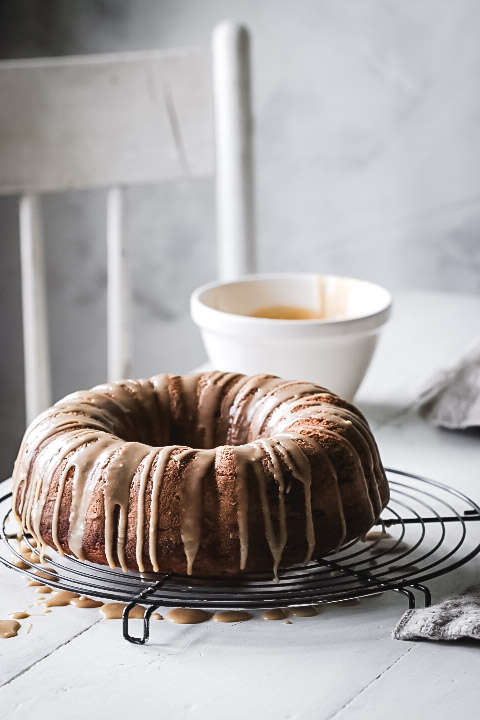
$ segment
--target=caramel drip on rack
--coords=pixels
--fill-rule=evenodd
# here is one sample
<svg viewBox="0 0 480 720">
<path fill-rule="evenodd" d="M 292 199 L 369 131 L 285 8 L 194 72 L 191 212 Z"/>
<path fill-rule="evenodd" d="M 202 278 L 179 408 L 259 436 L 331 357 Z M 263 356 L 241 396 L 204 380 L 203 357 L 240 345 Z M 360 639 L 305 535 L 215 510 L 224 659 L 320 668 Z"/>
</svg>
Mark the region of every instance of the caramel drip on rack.
<svg viewBox="0 0 480 720">
<path fill-rule="evenodd" d="M 301 483 L 304 497 L 305 538 L 307 546 L 305 563 L 309 562 L 315 551 L 315 525 L 312 504 L 312 484 L 327 481 L 333 490 L 339 546 L 348 534 L 337 470 L 336 451 L 340 448 L 351 460 L 354 481 L 370 505 L 372 525 L 378 517 L 384 502 L 378 486 L 384 476 L 374 439 L 362 414 L 316 384 L 282 380 L 268 375 L 248 377 L 232 373 L 214 372 L 180 377 L 161 375 L 145 380 L 109 383 L 68 396 L 38 417 L 27 430 L 14 468 L 13 509 L 23 528 L 32 535 L 43 559 L 46 545 L 42 537 L 42 519 L 54 477 L 56 484 L 51 529 L 53 544 L 61 554 L 66 551 L 85 560 L 83 544 L 90 509 L 93 503 L 103 503 L 105 518 L 104 550 L 109 567 L 119 566 L 125 571 L 134 564 L 145 573 L 146 557 L 155 572 L 162 570 L 158 555 L 165 513 L 162 497 L 166 477 L 177 481 L 180 501 L 180 534 L 185 553 L 187 573 L 192 575 L 203 538 L 203 501 L 208 483 L 216 482 L 215 469 L 219 439 L 224 440 L 235 467 L 235 488 L 240 570 L 247 569 L 249 549 L 248 526 L 250 483 L 255 481 L 260 499 L 266 541 L 270 549 L 275 579 L 288 541 L 288 495 L 291 483 Z M 171 421 L 174 411 L 176 420 L 197 443 L 197 448 L 173 444 Z M 67 482 L 71 488 L 68 539 L 59 537 L 59 525 Z M 325 469 L 325 478 L 312 478 L 312 455 Z M 136 527 L 129 528 L 129 505 L 136 504 Z M 270 506 L 271 488 L 275 488 L 275 508 Z M 134 557 L 127 542 L 133 531 Z M 173 408 L 173 397 L 180 406 Z"/>
</svg>

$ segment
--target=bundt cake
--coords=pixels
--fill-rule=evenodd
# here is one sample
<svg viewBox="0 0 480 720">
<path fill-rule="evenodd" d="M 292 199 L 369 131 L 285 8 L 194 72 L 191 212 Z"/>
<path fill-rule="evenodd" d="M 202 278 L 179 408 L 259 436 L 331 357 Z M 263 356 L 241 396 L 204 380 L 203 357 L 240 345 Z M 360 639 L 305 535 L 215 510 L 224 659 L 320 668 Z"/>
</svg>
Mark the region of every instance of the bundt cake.
<svg viewBox="0 0 480 720">
<path fill-rule="evenodd" d="M 13 509 L 23 527 L 42 544 L 84 560 L 126 569 L 207 576 L 271 569 L 315 560 L 370 529 L 389 499 L 388 485 L 375 442 L 364 417 L 355 407 L 316 384 L 283 380 L 269 375 L 245 376 L 221 371 L 182 376 L 158 375 L 148 380 L 114 382 L 69 395 L 39 416 L 27 429 L 14 469 Z"/>
</svg>

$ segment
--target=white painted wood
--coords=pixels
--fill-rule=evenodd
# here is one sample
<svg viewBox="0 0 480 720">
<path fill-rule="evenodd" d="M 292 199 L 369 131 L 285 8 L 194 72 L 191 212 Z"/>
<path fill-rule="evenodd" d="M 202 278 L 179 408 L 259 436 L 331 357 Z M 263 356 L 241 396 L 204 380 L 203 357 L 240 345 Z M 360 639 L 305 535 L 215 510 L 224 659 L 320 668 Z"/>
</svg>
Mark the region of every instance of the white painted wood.
<svg viewBox="0 0 480 720">
<path fill-rule="evenodd" d="M 27 677 L 19 677 L 0 690 L 3 711 L 10 720 L 28 716 L 38 703 L 56 718 L 61 716 L 66 697 L 55 688 L 68 688 L 69 717 L 77 718 L 98 713 L 99 697 L 106 697 L 101 713 L 107 720 L 141 713 L 156 714 L 161 707 L 163 717 L 171 719 L 190 718 L 221 720 L 228 718 L 234 720 L 276 718 L 309 718 L 316 720 L 329 717 L 355 690 L 360 691 L 370 679 L 404 654 L 407 648 L 390 640 L 382 627 L 374 627 L 373 618 L 379 605 L 378 600 L 365 601 L 365 610 L 359 623 L 357 608 L 327 608 L 321 618 L 296 620 L 290 625 L 263 622 L 260 617 L 243 625 L 176 626 L 167 620 L 153 622 L 151 643 L 143 648 L 129 646 L 121 639 L 119 622 L 100 623 L 32 668 Z M 384 616 L 387 623 L 394 621 L 395 608 L 390 606 Z M 348 661 L 349 652 L 357 660 L 348 667 L 348 677 L 342 669 Z M 377 643 L 378 650 L 373 656 L 367 653 L 371 643 Z M 366 632 L 365 624 L 369 625 L 371 637 Z M 75 611 L 65 608 L 71 617 Z"/>
<path fill-rule="evenodd" d="M 241 274 L 255 273 L 255 243 L 252 132 L 250 73 L 250 41 L 246 28 L 231 21 L 225 21 L 216 27 L 213 34 L 214 104 L 216 141 L 216 192 L 218 260 L 219 278 L 225 281 Z"/>
<path fill-rule="evenodd" d="M 127 252 L 124 228 L 124 207 L 123 190 L 119 186 L 109 189 L 107 196 L 107 258 L 108 272 L 107 297 L 108 380 L 113 381 L 127 378 L 131 376 L 130 324 L 130 299 L 126 258 Z"/>
<path fill-rule="evenodd" d="M 446 644 L 438 647 L 436 643 L 425 643 L 421 644 L 405 643 L 409 651 L 391 668 L 387 670 L 373 683 L 351 701 L 335 716 L 335 720 L 349 720 L 366 717 L 368 712 L 368 720 L 405 720 L 405 718 L 435 718 L 435 720 L 449 720 L 453 718 L 478 718 L 478 708 L 474 699 L 478 697 L 478 679 L 480 671 L 480 662 L 478 654 L 478 643 Z"/>
<path fill-rule="evenodd" d="M 211 57 L 207 51 L 150 51 L 146 52 L 0 62 L 0 96 L 2 100 L 0 119 L 0 195 L 155 182 L 185 175 L 184 152 L 192 151 L 188 161 L 188 173 L 194 176 L 210 174 L 214 171 L 214 145 L 212 121 Z M 180 146 L 178 138 L 184 133 L 185 137 Z M 170 86 L 174 79 L 175 89 Z"/>
<path fill-rule="evenodd" d="M 26 414 L 27 424 L 51 404 L 51 390 L 47 317 L 43 244 L 41 216 L 39 200 L 35 195 L 23 195 L 19 201 L 19 220 L 21 263 L 24 352 L 24 364 L 26 399 Z"/>
<path fill-rule="evenodd" d="M 193 66 L 189 55 L 165 55 L 162 64 L 162 93 L 164 98 L 179 162 L 183 174 L 188 177 L 195 177 L 200 175 L 213 174 L 215 168 L 214 164 L 215 144 L 213 118 L 213 92 L 211 63 L 212 57 L 207 51 Z"/>
</svg>

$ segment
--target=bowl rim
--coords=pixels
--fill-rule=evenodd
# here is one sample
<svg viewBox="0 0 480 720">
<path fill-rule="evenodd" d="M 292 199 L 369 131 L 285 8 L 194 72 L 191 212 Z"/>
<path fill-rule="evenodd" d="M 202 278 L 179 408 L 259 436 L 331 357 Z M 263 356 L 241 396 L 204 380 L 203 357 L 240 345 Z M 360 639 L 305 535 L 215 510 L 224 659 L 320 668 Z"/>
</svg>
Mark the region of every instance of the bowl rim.
<svg viewBox="0 0 480 720">
<path fill-rule="evenodd" d="M 190 311 L 192 319 L 201 329 L 229 336 L 243 336 L 271 338 L 299 338 L 316 340 L 336 336 L 350 336 L 358 334 L 366 334 L 377 331 L 390 317 L 393 300 L 390 292 L 385 287 L 367 280 L 339 275 L 315 273 L 284 273 L 265 273 L 241 276 L 227 280 L 219 280 L 204 284 L 193 291 L 190 298 Z M 316 278 L 347 280 L 368 286 L 384 294 L 384 299 L 379 310 L 369 314 L 337 319 L 313 319 L 291 320 L 253 317 L 216 309 L 205 302 L 202 296 L 211 290 L 224 286 L 273 280 L 291 279 L 310 280 Z"/>
</svg>

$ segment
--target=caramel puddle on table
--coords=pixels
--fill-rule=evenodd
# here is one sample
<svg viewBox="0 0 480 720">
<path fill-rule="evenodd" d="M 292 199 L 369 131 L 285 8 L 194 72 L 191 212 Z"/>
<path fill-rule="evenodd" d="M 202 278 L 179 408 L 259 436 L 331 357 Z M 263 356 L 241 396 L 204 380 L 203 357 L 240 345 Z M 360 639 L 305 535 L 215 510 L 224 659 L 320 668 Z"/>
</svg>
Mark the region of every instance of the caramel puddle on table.
<svg viewBox="0 0 480 720">
<path fill-rule="evenodd" d="M 169 611 L 166 616 L 170 621 L 180 624 L 197 624 L 202 623 L 208 620 L 212 617 L 212 613 L 199 609 L 176 608 Z"/>
<path fill-rule="evenodd" d="M 315 606 L 311 605 L 305 606 L 296 606 L 287 608 L 287 612 L 288 616 L 295 617 L 311 617 L 319 615 L 319 610 Z"/>
<path fill-rule="evenodd" d="M 126 606 L 126 603 L 110 603 L 104 604 L 100 602 L 94 606 L 90 605 L 85 607 L 100 607 L 100 611 L 104 618 L 105 619 L 122 619 L 123 615 L 123 611 Z M 143 619 L 145 611 L 144 606 L 136 606 L 130 611 L 129 616 L 130 619 Z M 157 620 L 163 620 L 163 616 L 158 613 L 153 613 L 150 618 Z M 93 603 L 97 601 L 89 601 Z"/>
<path fill-rule="evenodd" d="M 287 617 L 287 613 L 285 609 L 281 608 L 274 608 L 266 611 L 261 615 L 262 619 L 270 621 L 274 621 L 285 620 Z"/>
<path fill-rule="evenodd" d="M 252 615 L 248 611 L 231 610 L 227 611 L 215 612 L 213 616 L 213 620 L 217 622 L 224 623 L 228 623 L 245 622 L 251 619 Z"/>
<path fill-rule="evenodd" d="M 70 599 L 70 605 L 79 608 L 97 608 L 102 606 L 105 604 L 101 601 L 97 601 L 88 597 L 84 595 L 74 598 Z"/>
<path fill-rule="evenodd" d="M 105 619 L 122 619 L 123 610 L 128 605 L 125 603 L 109 603 L 101 605 L 100 609 L 101 613 Z M 143 619 L 145 611 L 145 607 L 136 605 L 130 612 L 128 617 L 131 619 Z"/>
<path fill-rule="evenodd" d="M 11 618 L 19 620 L 28 618 L 29 617 L 40 617 L 51 612 L 51 610 L 46 608 L 39 608 L 43 611 L 39 612 L 29 612 L 30 607 L 26 609 L 28 610 L 11 613 L 10 616 Z M 31 606 L 34 607 L 36 606 Z"/>
<path fill-rule="evenodd" d="M 13 620 L 0 620 L 0 638 L 5 639 L 17 636 L 19 630 L 21 625 L 17 620 L 11 619 Z"/>
<path fill-rule="evenodd" d="M 69 605 L 71 600 L 80 596 L 76 593 L 68 591 L 62 590 L 53 593 L 47 598 L 37 602 L 36 604 L 49 608 L 54 607 L 61 607 Z"/>
</svg>

